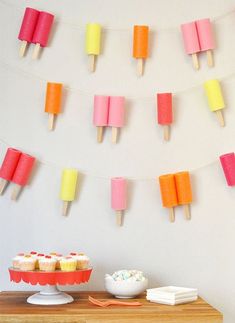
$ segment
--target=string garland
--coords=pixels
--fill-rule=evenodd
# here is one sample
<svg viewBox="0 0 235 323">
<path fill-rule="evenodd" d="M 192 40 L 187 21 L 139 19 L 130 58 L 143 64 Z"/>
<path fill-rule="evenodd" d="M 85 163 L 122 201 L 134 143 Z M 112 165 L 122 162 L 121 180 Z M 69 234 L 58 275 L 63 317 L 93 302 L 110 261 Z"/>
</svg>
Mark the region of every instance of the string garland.
<svg viewBox="0 0 235 323">
<path fill-rule="evenodd" d="M 13 70 L 13 71 L 31 78 L 37 79 L 42 82 L 47 83 L 48 81 L 47 79 L 33 73 L 31 73 L 22 69 L 17 66 L 12 65 L 0 59 L 0 65 L 1 65 L 6 68 Z M 95 93 L 90 92 L 82 90 L 81 89 L 64 85 L 63 88 L 67 91 L 69 91 L 75 93 L 79 93 L 80 95 L 93 98 Z M 125 95 L 123 95 L 127 98 L 133 100 L 153 100 L 155 99 L 155 95 L 143 97 Z M 175 94 L 185 93 L 201 87 L 201 84 L 197 84 L 187 88 L 172 92 Z M 235 76 L 235 72 L 231 72 L 231 73 L 224 76 L 217 78 L 221 81 L 225 82 L 234 77 Z"/>
<path fill-rule="evenodd" d="M 73 28 L 83 31 L 85 31 L 85 25 L 81 25 L 69 20 L 60 18 L 56 18 L 56 21 L 60 23 L 60 24 L 67 25 Z M 152 25 L 150 30 L 161 31 L 159 32 L 166 31 L 170 32 L 174 31 L 178 31 L 180 27 L 176 26 L 164 27 L 160 28 L 156 26 Z M 235 9 L 226 12 L 220 15 L 211 18 L 212 21 L 215 22 L 222 20 L 227 17 L 235 14 Z M 106 31 L 123 32 L 130 32 L 131 30 L 131 25 L 130 28 L 107 27 L 102 27 L 103 31 L 108 30 Z M 19 10 L 23 10 L 25 7 L 18 5 L 12 4 L 5 0 L 0 0 L 0 4 L 9 7 Z"/>
</svg>

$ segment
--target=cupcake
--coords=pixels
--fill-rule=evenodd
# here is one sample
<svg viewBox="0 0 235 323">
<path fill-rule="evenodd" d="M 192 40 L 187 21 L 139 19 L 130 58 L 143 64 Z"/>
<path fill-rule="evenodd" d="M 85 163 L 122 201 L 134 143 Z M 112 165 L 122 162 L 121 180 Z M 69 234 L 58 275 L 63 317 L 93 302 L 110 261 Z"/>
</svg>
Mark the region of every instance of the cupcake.
<svg viewBox="0 0 235 323">
<path fill-rule="evenodd" d="M 54 253 L 54 252 L 49 254 L 52 256 L 55 260 L 56 258 L 56 269 L 59 270 L 61 269 L 60 265 L 60 261 L 63 257 L 63 255 L 62 254 Z"/>
<path fill-rule="evenodd" d="M 14 269 L 19 269 L 20 267 L 20 260 L 24 257 L 24 253 L 18 253 L 12 260 L 12 265 Z"/>
<path fill-rule="evenodd" d="M 20 261 L 19 262 L 19 269 L 23 271 L 31 271 L 35 270 L 36 260 L 36 258 L 35 258 L 30 255 L 24 255 Z"/>
<path fill-rule="evenodd" d="M 36 258 L 37 258 L 38 253 L 34 251 L 31 251 L 30 253 L 31 257 Z"/>
<path fill-rule="evenodd" d="M 40 259 L 39 260 L 39 270 L 44 271 L 55 271 L 56 267 L 56 259 L 53 257 L 49 255 L 48 255 L 46 256 L 45 256 Z"/>
<path fill-rule="evenodd" d="M 63 257 L 60 261 L 60 266 L 62 271 L 74 271 L 76 270 L 77 262 L 75 258 L 69 256 L 67 257 Z"/>
<path fill-rule="evenodd" d="M 87 269 L 89 264 L 89 258 L 83 253 L 79 253 L 77 257 L 76 256 L 77 262 L 77 269 L 81 270 L 82 269 Z"/>
<path fill-rule="evenodd" d="M 39 260 L 43 258 L 45 255 L 43 254 L 39 254 L 41 253 L 37 254 L 36 260 L 35 269 L 39 269 Z"/>
</svg>

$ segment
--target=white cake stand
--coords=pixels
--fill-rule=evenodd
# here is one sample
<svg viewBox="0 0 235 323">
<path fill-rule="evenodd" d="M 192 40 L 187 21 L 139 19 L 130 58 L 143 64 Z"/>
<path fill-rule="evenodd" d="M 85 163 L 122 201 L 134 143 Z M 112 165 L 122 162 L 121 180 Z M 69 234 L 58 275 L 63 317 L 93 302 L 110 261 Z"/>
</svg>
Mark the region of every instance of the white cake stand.
<svg viewBox="0 0 235 323">
<path fill-rule="evenodd" d="M 58 305 L 70 303 L 74 301 L 73 297 L 59 290 L 56 285 L 46 285 L 41 291 L 27 298 L 27 302 L 31 304 L 40 305 Z"/>
</svg>

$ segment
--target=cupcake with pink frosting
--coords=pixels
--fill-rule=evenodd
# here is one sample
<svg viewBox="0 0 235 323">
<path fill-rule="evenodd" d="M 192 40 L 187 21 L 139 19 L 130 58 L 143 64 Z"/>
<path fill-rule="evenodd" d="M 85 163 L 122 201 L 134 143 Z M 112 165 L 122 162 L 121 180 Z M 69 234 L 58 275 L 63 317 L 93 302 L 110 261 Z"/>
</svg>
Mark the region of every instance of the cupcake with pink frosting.
<svg viewBox="0 0 235 323">
<path fill-rule="evenodd" d="M 14 269 L 19 269 L 20 267 L 20 262 L 23 257 L 24 257 L 24 253 L 18 253 L 12 260 L 12 265 Z"/>
<path fill-rule="evenodd" d="M 39 260 L 39 270 L 44 271 L 55 271 L 56 267 L 56 259 L 53 257 L 49 255 L 47 255 L 45 256 L 40 259 Z"/>
<path fill-rule="evenodd" d="M 36 260 L 36 258 L 35 258 L 30 255 L 24 255 L 20 261 L 19 262 L 19 269 L 23 271 L 31 271 L 35 270 Z"/>
</svg>

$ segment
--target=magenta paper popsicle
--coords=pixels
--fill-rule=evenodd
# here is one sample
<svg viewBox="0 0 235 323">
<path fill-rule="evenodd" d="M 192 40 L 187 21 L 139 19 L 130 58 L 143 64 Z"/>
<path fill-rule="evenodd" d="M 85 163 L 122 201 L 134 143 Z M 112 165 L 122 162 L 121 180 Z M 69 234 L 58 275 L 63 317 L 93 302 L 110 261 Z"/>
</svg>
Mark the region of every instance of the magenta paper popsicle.
<svg viewBox="0 0 235 323">
<path fill-rule="evenodd" d="M 228 186 L 235 186 L 235 155 L 232 151 L 232 153 L 228 153 L 220 156 L 220 160 L 224 173 Z"/>
</svg>

